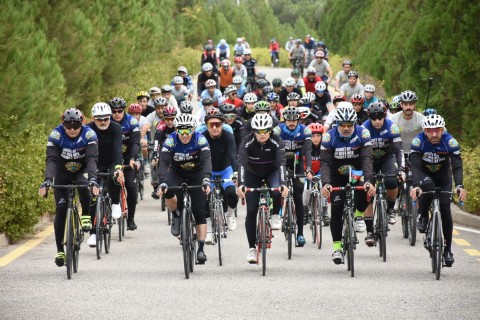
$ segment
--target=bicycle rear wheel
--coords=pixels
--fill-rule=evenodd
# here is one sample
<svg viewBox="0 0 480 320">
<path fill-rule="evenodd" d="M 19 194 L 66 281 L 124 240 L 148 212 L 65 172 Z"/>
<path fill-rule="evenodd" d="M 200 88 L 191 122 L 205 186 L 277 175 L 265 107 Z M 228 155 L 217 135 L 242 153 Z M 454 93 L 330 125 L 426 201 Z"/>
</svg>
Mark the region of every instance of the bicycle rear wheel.
<svg viewBox="0 0 480 320">
<path fill-rule="evenodd" d="M 402 228 L 402 234 L 404 238 L 408 238 L 408 223 L 406 201 L 405 188 L 401 182 L 399 189 L 398 207 L 398 211 L 401 218 Z"/>
<path fill-rule="evenodd" d="M 314 223 L 315 233 L 315 243 L 317 244 L 317 248 L 321 250 L 322 244 L 322 223 L 319 210 L 319 204 L 318 199 L 319 201 L 318 195 L 313 196 L 312 206 Z"/>
<path fill-rule="evenodd" d="M 435 259 L 435 272 L 436 280 L 440 280 L 441 270 L 443 266 L 442 256 L 443 250 L 443 238 L 441 221 L 440 216 L 440 212 L 436 212 L 438 213 L 434 214 L 435 218 L 434 233 L 434 253 L 432 259 Z"/>
<path fill-rule="evenodd" d="M 293 227 L 292 229 L 293 221 L 293 201 L 290 197 L 288 201 L 287 199 L 287 206 L 286 215 L 287 223 L 286 227 L 288 247 L 288 259 L 291 259 L 292 252 L 292 248 L 293 244 L 292 245 L 293 231 Z"/>
<path fill-rule="evenodd" d="M 265 209 L 262 209 L 261 212 L 261 224 L 260 222 L 261 228 L 261 233 L 260 231 L 261 237 L 261 241 L 262 261 L 262 276 L 265 276 L 266 272 L 266 261 L 267 241 L 267 227 L 266 214 Z"/>
<path fill-rule="evenodd" d="M 104 225 L 104 229 L 103 233 L 104 237 L 104 242 L 105 252 L 107 255 L 110 251 L 111 239 L 111 231 L 113 223 L 112 212 L 110 201 L 108 200 L 105 204 L 105 210 Z"/>
<path fill-rule="evenodd" d="M 379 234 L 379 256 L 383 258 L 383 262 L 386 262 L 386 227 L 387 229 L 386 222 L 386 205 L 385 200 L 381 200 L 380 205 L 377 212 L 377 231 Z"/>
<path fill-rule="evenodd" d="M 165 211 L 166 207 L 166 205 L 164 196 L 162 196 L 161 199 L 161 211 Z M 169 220 L 169 226 L 171 223 L 170 218 Z"/>
<path fill-rule="evenodd" d="M 96 213 L 95 219 L 96 235 L 96 251 L 97 259 L 101 259 L 101 255 L 103 247 L 103 240 L 104 218 L 104 200 L 101 196 L 97 198 Z"/>
<path fill-rule="evenodd" d="M 74 235 L 74 239 L 73 260 L 73 273 L 77 273 L 78 269 L 79 259 L 79 252 L 81 244 L 83 240 L 83 232 L 81 228 L 80 218 L 78 212 L 78 208 L 77 210 L 76 205 L 73 210 L 74 230 L 75 230 Z"/>
<path fill-rule="evenodd" d="M 417 229 L 416 231 L 417 218 L 418 212 L 417 205 L 414 205 L 410 196 L 410 192 L 411 186 L 408 190 L 406 199 L 407 203 L 408 225 L 408 234 L 409 242 L 411 246 L 415 246 L 416 240 L 416 235 Z"/>
<path fill-rule="evenodd" d="M 189 220 L 187 216 L 187 210 L 185 207 L 182 211 L 181 232 L 181 237 L 183 254 L 184 270 L 185 275 L 186 279 L 189 279 L 190 267 L 189 268 L 190 261 L 189 263 L 190 257 L 190 237 Z"/>
<path fill-rule="evenodd" d="M 347 225 L 348 231 L 347 236 L 347 240 L 346 242 L 348 246 L 347 251 L 347 259 L 348 269 L 351 273 L 351 277 L 354 277 L 354 252 L 355 240 L 353 224 L 353 216 L 350 211 L 349 213 L 348 211 L 348 220 Z"/>
<path fill-rule="evenodd" d="M 216 203 L 215 205 L 214 214 L 215 218 L 214 219 L 214 229 L 216 240 L 216 241 L 218 248 L 219 261 L 219 265 L 222 266 L 222 253 L 221 249 L 222 239 L 221 241 L 222 235 L 222 229 L 223 221 L 222 214 L 223 209 L 221 205 L 222 204 Z"/>
<path fill-rule="evenodd" d="M 73 263 L 74 257 L 73 258 L 74 252 L 74 226 L 73 217 L 72 213 L 73 213 L 71 208 L 67 208 L 66 225 L 66 259 L 67 279 L 71 279 Z"/>
</svg>

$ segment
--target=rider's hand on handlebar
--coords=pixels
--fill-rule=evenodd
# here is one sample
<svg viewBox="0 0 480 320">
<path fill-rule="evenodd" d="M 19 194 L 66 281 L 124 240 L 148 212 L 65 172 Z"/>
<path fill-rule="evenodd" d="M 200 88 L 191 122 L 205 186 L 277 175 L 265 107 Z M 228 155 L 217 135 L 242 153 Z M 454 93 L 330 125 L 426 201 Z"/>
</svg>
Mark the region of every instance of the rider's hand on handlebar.
<svg viewBox="0 0 480 320">
<path fill-rule="evenodd" d="M 163 184 L 160 184 L 157 190 L 157 194 L 161 197 L 167 192 L 168 187 L 166 183 L 161 183 Z"/>
<path fill-rule="evenodd" d="M 94 178 L 90 178 L 92 179 L 89 179 L 88 185 L 90 189 L 92 194 L 95 196 L 97 196 L 99 193 L 99 187 L 100 187 L 97 182 L 96 182 Z"/>
<path fill-rule="evenodd" d="M 331 189 L 331 185 L 329 184 L 327 184 L 322 187 L 322 194 L 325 198 L 329 198 L 330 197 Z"/>
<path fill-rule="evenodd" d="M 245 193 L 244 192 L 245 186 L 242 185 L 238 187 L 237 190 L 237 195 L 238 197 L 243 199 L 245 197 Z"/>
<path fill-rule="evenodd" d="M 466 198 L 466 194 L 467 194 L 465 189 L 460 187 L 457 187 L 456 190 L 457 190 L 458 198 L 459 201 L 464 202 Z"/>
<path fill-rule="evenodd" d="M 288 195 L 289 190 L 287 186 L 283 185 L 281 187 L 281 194 L 283 198 L 287 197 Z"/>
<path fill-rule="evenodd" d="M 141 139 L 140 143 L 141 145 L 141 147 L 147 147 L 148 145 L 148 143 L 146 139 Z"/>
<path fill-rule="evenodd" d="M 210 179 L 206 178 L 204 178 L 202 182 L 202 187 L 204 191 L 207 195 L 210 193 Z"/>
<path fill-rule="evenodd" d="M 115 177 L 117 182 L 120 184 L 123 184 L 125 180 L 124 178 L 124 174 L 122 170 L 118 169 L 117 169 L 114 174 Z"/>
<path fill-rule="evenodd" d="M 376 192 L 376 189 L 374 185 L 368 182 L 364 184 L 364 188 L 367 193 L 370 197 L 374 197 Z"/>
<path fill-rule="evenodd" d="M 313 176 L 313 174 L 312 170 L 308 169 L 306 171 L 306 177 L 308 180 L 312 180 Z"/>
<path fill-rule="evenodd" d="M 416 201 L 418 197 L 420 197 L 422 193 L 422 191 L 420 187 L 414 187 L 416 188 L 412 188 L 410 192 L 410 195 L 413 201 Z"/>
<path fill-rule="evenodd" d="M 406 175 L 404 171 L 399 171 L 398 174 L 400 182 L 405 182 L 406 180 Z"/>
<path fill-rule="evenodd" d="M 50 179 L 46 179 L 41 185 L 39 189 L 39 196 L 44 197 L 46 197 L 48 189 L 50 189 L 52 184 L 51 180 Z"/>
</svg>

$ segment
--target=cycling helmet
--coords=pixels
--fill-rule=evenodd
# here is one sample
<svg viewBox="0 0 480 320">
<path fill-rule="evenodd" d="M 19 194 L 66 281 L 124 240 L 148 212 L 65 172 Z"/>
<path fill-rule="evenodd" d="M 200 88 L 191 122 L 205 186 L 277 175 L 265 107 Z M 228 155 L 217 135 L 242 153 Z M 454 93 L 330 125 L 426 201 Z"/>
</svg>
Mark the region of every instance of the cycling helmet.
<svg viewBox="0 0 480 320">
<path fill-rule="evenodd" d="M 403 91 L 400 96 L 401 96 L 401 102 L 416 102 L 417 100 L 417 96 L 415 92 L 408 90 L 404 91 Z"/>
<path fill-rule="evenodd" d="M 281 87 L 282 85 L 282 80 L 279 78 L 274 78 L 272 82 L 273 87 Z"/>
<path fill-rule="evenodd" d="M 267 85 L 268 86 L 263 87 L 262 91 L 262 95 L 265 96 L 270 93 L 273 92 L 273 88 L 271 86 Z"/>
<path fill-rule="evenodd" d="M 267 114 L 255 114 L 252 119 L 251 121 L 251 125 L 253 129 L 258 130 L 271 129 L 273 125 L 273 121 L 271 116 Z"/>
<path fill-rule="evenodd" d="M 261 101 L 256 102 L 254 108 L 255 108 L 255 112 L 264 111 L 268 112 L 269 110 L 270 112 L 270 107 L 268 102 L 263 100 Z"/>
<path fill-rule="evenodd" d="M 257 78 L 261 79 L 265 79 L 266 77 L 266 73 L 262 71 L 260 71 L 256 74 Z"/>
<path fill-rule="evenodd" d="M 111 108 L 126 108 L 126 103 L 124 99 L 120 97 L 115 97 L 111 99 L 109 104 Z"/>
<path fill-rule="evenodd" d="M 174 106 L 170 105 L 167 105 L 163 110 L 163 114 L 164 118 L 171 118 L 176 116 L 177 114 L 177 110 Z"/>
<path fill-rule="evenodd" d="M 246 93 L 244 96 L 243 101 L 246 103 L 256 103 L 257 101 L 257 96 L 253 93 Z"/>
<path fill-rule="evenodd" d="M 243 82 L 243 78 L 240 76 L 234 76 L 232 82 L 233 80 L 233 84 L 242 84 Z"/>
<path fill-rule="evenodd" d="M 368 106 L 367 111 L 369 115 L 372 114 L 380 113 L 385 114 L 386 112 L 386 107 L 379 101 L 374 101 Z"/>
<path fill-rule="evenodd" d="M 166 106 L 168 104 L 168 100 L 167 99 L 163 97 L 158 97 L 160 98 L 157 98 L 153 101 L 154 107 L 161 106 Z"/>
<path fill-rule="evenodd" d="M 271 92 L 266 95 L 266 99 L 268 102 L 273 101 L 279 101 L 279 96 L 275 92 Z"/>
<path fill-rule="evenodd" d="M 182 101 L 179 107 L 181 113 L 187 113 L 191 114 L 193 110 L 193 106 L 191 102 L 189 101 Z"/>
<path fill-rule="evenodd" d="M 358 78 L 359 76 L 357 72 L 355 71 L 350 71 L 348 74 L 349 79 L 351 77 L 353 77 Z"/>
<path fill-rule="evenodd" d="M 322 51 L 320 50 L 316 52 L 315 55 L 316 58 L 323 58 L 325 57 L 325 53 Z"/>
<path fill-rule="evenodd" d="M 97 102 L 99 103 L 94 104 L 92 108 L 92 116 L 94 117 L 109 116 L 112 114 L 110 106 L 106 103 L 102 102 Z"/>
<path fill-rule="evenodd" d="M 207 62 L 208 63 L 204 63 L 202 67 L 202 71 L 206 72 L 214 70 L 213 69 L 213 65 L 211 63 Z"/>
<path fill-rule="evenodd" d="M 444 118 L 437 114 L 432 114 L 425 117 L 422 124 L 422 129 L 433 128 L 443 128 L 445 127 L 445 123 Z"/>
<path fill-rule="evenodd" d="M 83 120 L 83 116 L 82 112 L 78 109 L 74 108 L 68 108 L 63 114 L 62 118 L 63 122 L 82 122 Z"/>
<path fill-rule="evenodd" d="M 307 97 L 306 96 L 302 97 L 299 101 L 299 105 L 306 105 L 310 103 L 310 99 Z"/>
<path fill-rule="evenodd" d="M 432 114 L 437 114 L 437 113 L 436 109 L 432 108 L 428 108 L 424 110 L 423 115 L 425 116 L 434 115 Z"/>
<path fill-rule="evenodd" d="M 300 114 L 300 119 L 306 119 L 311 113 L 311 111 L 309 107 L 299 107 L 298 110 Z"/>
<path fill-rule="evenodd" d="M 229 103 L 225 103 L 221 105 L 220 104 L 219 110 L 224 114 L 230 114 L 234 113 L 235 114 L 237 113 L 237 109 L 235 105 Z"/>
<path fill-rule="evenodd" d="M 357 115 L 351 103 L 347 102 L 340 102 L 336 110 L 335 119 L 338 122 L 355 122 L 357 119 Z"/>
<path fill-rule="evenodd" d="M 156 87 L 152 87 L 149 91 L 149 93 L 150 95 L 155 94 L 160 94 L 161 92 L 160 88 Z"/>
<path fill-rule="evenodd" d="M 179 76 L 175 76 L 173 79 L 173 83 L 176 84 L 183 84 L 184 82 L 183 83 L 183 78 Z"/>
<path fill-rule="evenodd" d="M 205 50 L 208 51 L 212 51 L 213 50 L 213 46 L 211 45 L 206 45 Z"/>
<path fill-rule="evenodd" d="M 401 107 L 400 105 L 401 97 L 402 96 L 398 95 L 393 98 L 391 103 L 390 110 L 394 111 L 398 111 Z"/>
<path fill-rule="evenodd" d="M 352 96 L 350 100 L 352 104 L 355 103 L 364 103 L 365 99 L 363 95 L 358 93 L 353 95 Z"/>
<path fill-rule="evenodd" d="M 311 66 L 313 67 L 308 67 L 306 73 L 307 71 L 307 75 L 310 74 L 316 74 L 316 70 L 315 67 Z"/>
<path fill-rule="evenodd" d="M 300 98 L 301 98 L 299 94 L 295 92 L 292 92 L 287 95 L 287 101 L 296 100 L 300 100 Z"/>
<path fill-rule="evenodd" d="M 379 101 L 387 108 L 385 109 L 390 109 L 390 105 L 386 99 L 382 98 L 377 101 Z"/>
<path fill-rule="evenodd" d="M 177 71 L 179 72 L 183 72 L 187 74 L 188 74 L 187 68 L 183 66 L 180 66 Z"/>
<path fill-rule="evenodd" d="M 325 43 L 323 41 L 319 41 L 317 44 L 317 46 L 320 46 L 325 47 Z"/>
<path fill-rule="evenodd" d="M 224 44 L 226 44 L 226 40 L 225 39 L 221 39 L 219 43 L 223 45 Z"/>
<path fill-rule="evenodd" d="M 136 113 L 142 113 L 142 109 L 141 105 L 136 103 L 131 103 L 133 104 L 130 104 L 128 108 L 128 112 L 129 114 Z"/>
<path fill-rule="evenodd" d="M 324 128 L 322 124 L 318 123 L 311 123 L 311 124 L 307 126 L 309 127 L 313 135 L 314 134 L 318 134 L 318 133 L 322 134 L 324 132 Z"/>
<path fill-rule="evenodd" d="M 309 102 L 311 102 L 315 101 L 316 98 L 315 93 L 311 92 L 306 92 L 305 97 L 309 99 Z"/>
<path fill-rule="evenodd" d="M 214 118 L 224 121 L 225 119 L 222 112 L 217 108 L 211 108 L 211 109 L 207 111 L 205 115 L 204 120 L 206 122 L 210 119 Z"/>
<path fill-rule="evenodd" d="M 163 87 L 162 85 L 161 92 L 162 93 L 170 93 L 172 92 L 172 88 L 168 85 L 164 85 Z M 183 81 L 182 82 L 183 84 Z"/>
<path fill-rule="evenodd" d="M 225 68 L 229 68 L 231 64 L 229 60 L 227 59 L 225 59 L 221 61 L 221 65 Z"/>
<path fill-rule="evenodd" d="M 315 85 L 315 90 L 318 92 L 324 92 L 326 90 L 326 86 L 325 82 L 321 81 L 318 81 Z"/>
<path fill-rule="evenodd" d="M 338 94 L 336 95 L 335 95 L 332 102 L 333 102 L 334 105 L 337 101 L 338 102 L 346 101 L 345 97 L 339 94 Z"/>
<path fill-rule="evenodd" d="M 290 77 L 286 79 L 285 80 L 285 86 L 295 86 L 295 79 L 294 79 Z"/>
<path fill-rule="evenodd" d="M 252 53 L 253 52 L 249 49 L 245 49 L 243 53 L 245 55 L 251 55 Z"/>
<path fill-rule="evenodd" d="M 301 72 L 297 69 L 294 69 L 291 73 L 291 77 L 299 77 L 301 76 Z"/>
<path fill-rule="evenodd" d="M 205 82 L 205 87 L 207 88 L 212 87 L 216 87 L 216 81 L 212 79 L 210 79 Z"/>
<path fill-rule="evenodd" d="M 300 117 L 300 113 L 298 108 L 290 107 L 286 107 L 283 112 L 283 116 L 285 120 L 290 120 L 294 121 L 299 119 Z"/>
<path fill-rule="evenodd" d="M 352 64 L 351 60 L 344 60 L 342 66 L 349 65 L 351 66 Z"/>
<path fill-rule="evenodd" d="M 296 39 L 295 42 L 295 44 L 301 44 L 301 40 L 300 39 Z"/>
<path fill-rule="evenodd" d="M 268 81 L 264 79 L 258 79 L 256 82 L 258 88 L 262 89 L 266 86 L 268 85 Z"/>
<path fill-rule="evenodd" d="M 202 105 L 204 106 L 209 105 L 213 105 L 215 101 L 214 100 L 214 99 L 210 97 L 205 97 L 207 98 L 202 99 Z"/>
<path fill-rule="evenodd" d="M 237 92 L 237 90 L 236 86 L 232 85 L 230 85 L 225 89 L 224 93 L 226 96 L 232 93 Z"/>
<path fill-rule="evenodd" d="M 375 92 L 375 88 L 376 89 L 374 85 L 372 84 L 367 84 L 366 86 L 365 84 L 364 91 L 367 92 Z"/>
<path fill-rule="evenodd" d="M 238 56 L 234 58 L 234 63 L 243 63 L 243 58 L 240 56 Z"/>
<path fill-rule="evenodd" d="M 149 100 L 150 96 L 149 93 L 146 91 L 139 91 L 136 95 L 137 100 L 143 98 L 143 97 L 147 97 Z"/>
<path fill-rule="evenodd" d="M 176 117 L 174 121 L 174 127 L 177 128 L 191 128 L 195 127 L 196 123 L 196 121 L 194 117 L 190 114 L 184 113 Z"/>
</svg>

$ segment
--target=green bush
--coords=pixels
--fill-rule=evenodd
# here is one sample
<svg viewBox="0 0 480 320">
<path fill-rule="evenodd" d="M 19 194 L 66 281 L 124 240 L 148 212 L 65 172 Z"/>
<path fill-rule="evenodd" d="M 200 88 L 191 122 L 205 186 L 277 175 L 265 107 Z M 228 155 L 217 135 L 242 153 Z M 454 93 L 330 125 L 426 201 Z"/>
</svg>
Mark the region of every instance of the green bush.
<svg viewBox="0 0 480 320">
<path fill-rule="evenodd" d="M 271 66 L 271 60 L 270 53 L 267 46 L 266 47 L 256 48 L 252 48 L 252 57 L 257 60 L 259 66 Z M 284 67 L 287 68 L 291 67 L 291 65 L 288 58 L 288 53 L 285 49 L 281 48 L 279 56 L 280 58 L 280 67 Z"/>
<path fill-rule="evenodd" d="M 11 130 L 17 128 L 18 122 L 14 116 L 3 119 L 0 125 L 0 167 L 0 209 L 0 232 L 4 232 L 11 240 L 16 241 L 27 233 L 31 232 L 39 217 L 45 212 L 53 212 L 52 196 L 48 201 L 38 196 L 38 188 L 44 177 L 45 159 L 45 149 L 47 138 L 44 126 L 40 125 L 30 126 L 22 130 Z"/>
<path fill-rule="evenodd" d="M 466 210 L 471 213 L 478 215 L 480 215 L 480 189 L 478 186 L 478 181 L 480 181 L 480 146 L 472 148 L 462 148 L 462 154 L 464 173 L 464 184 L 467 191 L 467 201 L 465 202 Z"/>
</svg>

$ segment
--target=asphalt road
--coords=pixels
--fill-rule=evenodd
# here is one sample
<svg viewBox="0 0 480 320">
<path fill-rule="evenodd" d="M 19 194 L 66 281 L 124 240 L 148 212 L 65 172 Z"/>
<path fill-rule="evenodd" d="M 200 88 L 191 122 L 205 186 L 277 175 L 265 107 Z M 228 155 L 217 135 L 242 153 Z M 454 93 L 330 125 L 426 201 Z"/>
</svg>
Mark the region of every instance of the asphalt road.
<svg viewBox="0 0 480 320">
<path fill-rule="evenodd" d="M 207 264 L 196 268 L 188 281 L 184 278 L 181 247 L 178 240 L 170 235 L 166 214 L 160 210 L 160 202 L 150 198 L 151 187 L 147 186 L 146 197 L 137 207 L 137 231 L 128 232 L 122 243 L 118 242 L 115 228 L 110 253 L 97 260 L 95 250 L 84 244 L 81 250 L 79 272 L 67 281 L 65 268 L 59 268 L 54 264 L 55 246 L 52 233 L 30 250 L 0 269 L 0 319 L 126 319 L 176 319 L 180 318 L 235 319 L 254 318 L 277 319 L 343 319 L 347 318 L 362 319 L 372 318 L 385 319 L 478 319 L 480 308 L 478 302 L 480 291 L 480 251 L 480 235 L 478 230 L 455 229 L 458 234 L 454 236 L 458 243 L 452 246 L 456 261 L 452 268 L 443 268 L 440 282 L 431 273 L 429 256 L 420 241 L 413 248 L 401 237 L 401 224 L 392 225 L 387 241 L 387 263 L 382 262 L 377 248 L 368 248 L 361 242 L 355 253 L 355 277 L 351 278 L 345 265 L 335 265 L 331 260 L 331 237 L 328 229 L 324 228 L 324 246 L 320 251 L 312 244 L 308 226 L 304 227 L 308 243 L 304 248 L 294 248 L 292 260 L 287 260 L 287 245 L 280 231 L 276 231 L 272 247 L 267 256 L 267 274 L 262 278 L 260 266 L 248 264 L 245 260 L 248 248 L 244 225 L 245 208 L 240 206 L 237 229 L 229 233 L 223 244 L 224 266 L 218 266 L 217 246 L 206 246 Z M 25 242 L 0 250 L 0 257 L 22 247 Z M 285 77 L 289 70 L 262 68 L 273 74 Z M 361 240 L 366 234 L 359 234 Z"/>
</svg>

